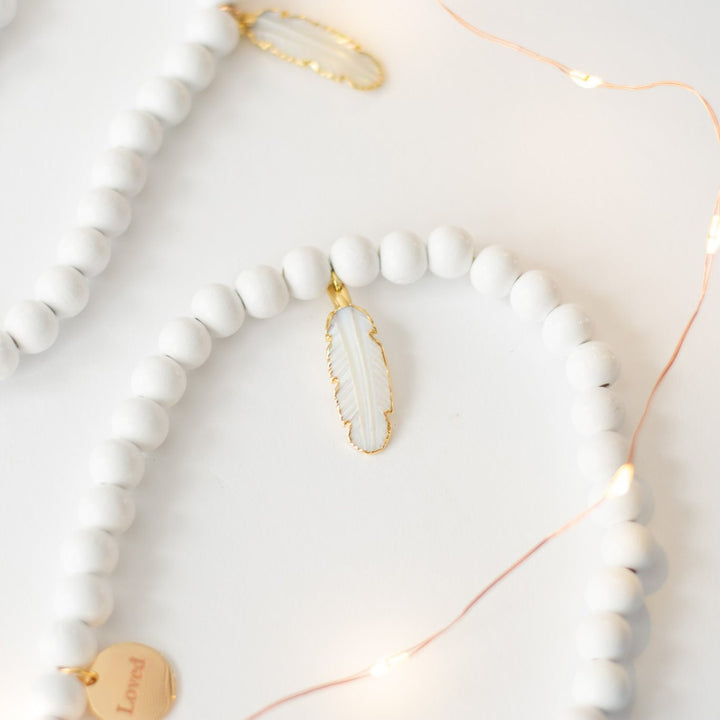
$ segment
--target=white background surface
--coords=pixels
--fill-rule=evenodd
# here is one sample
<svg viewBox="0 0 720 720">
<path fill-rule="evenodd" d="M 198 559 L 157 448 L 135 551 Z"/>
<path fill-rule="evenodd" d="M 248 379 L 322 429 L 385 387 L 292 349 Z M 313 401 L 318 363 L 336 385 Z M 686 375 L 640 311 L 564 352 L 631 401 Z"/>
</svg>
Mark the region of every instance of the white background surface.
<svg viewBox="0 0 720 720">
<path fill-rule="evenodd" d="M 110 269 L 93 284 L 89 309 L 63 326 L 59 342 L 48 354 L 28 359 L 0 391 L 0 578 L 0 688 L 3 716 L 19 718 L 38 662 L 36 646 L 51 614 L 59 542 L 73 527 L 90 449 L 108 433 L 112 407 L 128 394 L 131 368 L 154 347 L 163 321 L 188 310 L 191 293 L 209 281 L 231 282 L 239 270 L 260 262 L 279 265 L 284 252 L 302 243 L 324 247 L 348 231 L 378 239 L 398 227 L 426 234 L 439 223 L 464 224 L 482 244 L 500 242 L 518 252 L 526 268 L 547 268 L 557 277 L 566 298 L 583 304 L 623 361 L 622 389 L 633 422 L 695 299 L 707 224 L 719 175 L 711 128 L 699 105 L 678 92 L 632 95 L 582 92 L 553 71 L 477 40 L 452 24 L 430 0 L 288 1 L 285 5 L 348 31 L 384 59 L 390 79 L 380 93 L 356 94 L 243 46 L 221 64 L 216 82 L 198 98 L 189 120 L 166 136 L 128 234 L 116 243 Z M 158 646 L 172 659 L 179 672 L 178 720 L 239 719 L 283 693 L 351 671 L 415 641 L 452 617 L 481 586 L 535 540 L 583 507 L 588 489 L 576 471 L 569 393 L 560 361 L 544 353 L 537 328 L 517 322 L 505 304 L 480 301 L 468 284 L 427 278 L 413 288 L 395 288 L 382 281 L 353 295 L 375 315 L 393 371 L 397 409 L 393 445 L 379 457 L 357 457 L 344 444 L 324 366 L 325 299 L 293 307 L 273 321 L 251 321 L 192 376 L 187 396 L 173 412 L 171 439 L 150 461 L 148 478 L 137 494 L 138 521 L 124 539 L 116 586 L 117 612 L 101 633 L 101 643 L 132 639 Z M 29 293 L 39 271 L 53 261 L 59 233 L 70 224 L 113 113 L 131 104 L 138 85 L 160 65 L 164 49 L 183 33 L 186 2 L 24 0 L 16 22 L 0 34 L 0 311 Z M 638 697 L 632 718 L 717 717 L 720 486 L 717 481 L 719 288 L 714 284 L 704 313 L 641 438 L 638 469 L 653 484 L 657 506 L 651 527 L 669 554 L 669 581 L 647 602 L 654 623 L 651 644 L 637 664 Z M 463 627 L 395 675 L 305 701 L 276 713 L 279 719 L 549 718 L 569 701 L 577 620 L 584 614 L 584 581 L 598 562 L 598 532 L 590 523 L 557 543 L 483 603 Z M 720 6 L 707 0 L 588 3 L 568 0 L 485 2 L 453 3 L 482 26 L 609 79 L 633 83 L 668 77 L 692 81 L 720 105 L 717 46 Z"/>
</svg>

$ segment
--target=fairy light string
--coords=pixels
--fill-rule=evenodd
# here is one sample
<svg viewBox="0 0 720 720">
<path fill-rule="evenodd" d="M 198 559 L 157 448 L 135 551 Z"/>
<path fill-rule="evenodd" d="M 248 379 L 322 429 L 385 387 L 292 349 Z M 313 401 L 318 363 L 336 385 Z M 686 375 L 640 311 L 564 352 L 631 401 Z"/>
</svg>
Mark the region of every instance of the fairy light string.
<svg viewBox="0 0 720 720">
<path fill-rule="evenodd" d="M 486 585 L 450 622 L 410 647 L 387 656 L 355 673 L 306 688 L 275 700 L 246 718 L 246 720 L 257 720 L 281 706 L 323 691 L 357 682 L 369 678 L 385 675 L 429 647 L 460 623 L 488 593 L 521 567 L 552 541 L 569 531 L 585 519 L 609 499 L 627 494 L 631 486 L 635 475 L 634 461 L 639 438 L 658 392 L 676 362 L 705 301 L 712 273 L 714 257 L 720 248 L 720 188 L 718 190 L 706 242 L 702 279 L 699 297 L 667 362 L 663 367 L 651 389 L 632 435 L 626 462 L 614 474 L 603 495 L 564 524 L 546 535 Z M 680 89 L 690 93 L 700 101 L 712 121 L 717 141 L 720 146 L 720 120 L 707 98 L 691 85 L 676 81 L 660 81 L 637 85 L 618 84 L 570 67 L 558 61 L 511 41 L 480 29 L 459 15 L 440 0 L 436 0 L 442 9 L 461 25 L 480 38 L 555 68 L 581 87 L 588 89 L 604 89 L 637 92 L 665 87 Z"/>
</svg>

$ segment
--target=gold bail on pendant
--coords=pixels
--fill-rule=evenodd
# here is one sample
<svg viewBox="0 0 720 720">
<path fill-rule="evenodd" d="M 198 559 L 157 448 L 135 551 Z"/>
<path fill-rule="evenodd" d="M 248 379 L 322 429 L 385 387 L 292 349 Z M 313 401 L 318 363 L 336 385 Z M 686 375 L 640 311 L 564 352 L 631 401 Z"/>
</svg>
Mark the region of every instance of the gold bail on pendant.
<svg viewBox="0 0 720 720">
<path fill-rule="evenodd" d="M 99 678 L 98 673 L 86 668 L 74 667 L 62 667 L 58 668 L 61 673 L 74 676 L 84 685 L 88 687 L 96 683 Z"/>
<path fill-rule="evenodd" d="M 347 288 L 338 277 L 333 270 L 331 273 L 331 281 L 327 289 L 327 292 L 333 304 L 336 309 L 352 305 L 352 301 L 349 292 Z"/>
</svg>

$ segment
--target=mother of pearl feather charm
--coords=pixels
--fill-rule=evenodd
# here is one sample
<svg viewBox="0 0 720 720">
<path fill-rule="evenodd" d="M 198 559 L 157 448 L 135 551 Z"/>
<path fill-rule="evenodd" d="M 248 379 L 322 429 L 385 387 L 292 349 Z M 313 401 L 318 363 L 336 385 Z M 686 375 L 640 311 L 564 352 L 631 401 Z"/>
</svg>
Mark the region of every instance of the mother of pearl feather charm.
<svg viewBox="0 0 720 720">
<path fill-rule="evenodd" d="M 389 370 L 383 347 L 377 339 L 377 329 L 370 315 L 364 310 L 352 304 L 347 290 L 334 273 L 328 291 L 335 305 L 335 309 L 328 317 L 326 325 L 327 353 L 328 365 L 340 418 L 347 429 L 348 439 L 353 447 L 363 453 L 372 454 L 382 451 L 388 444 L 391 432 L 391 423 L 389 417 L 393 410 L 393 401 Z"/>
</svg>

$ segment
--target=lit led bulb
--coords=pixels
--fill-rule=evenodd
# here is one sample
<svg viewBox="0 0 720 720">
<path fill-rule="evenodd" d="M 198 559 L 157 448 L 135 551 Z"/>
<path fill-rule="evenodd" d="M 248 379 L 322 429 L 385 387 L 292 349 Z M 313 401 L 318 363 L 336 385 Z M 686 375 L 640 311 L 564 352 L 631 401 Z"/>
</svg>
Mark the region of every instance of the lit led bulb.
<svg viewBox="0 0 720 720">
<path fill-rule="evenodd" d="M 707 254 L 716 254 L 720 248 L 720 215 L 716 214 L 713 216 L 709 231 L 708 230 L 707 247 Z"/>
<path fill-rule="evenodd" d="M 634 465 L 631 463 L 626 463 L 619 468 L 614 474 L 605 492 L 605 498 L 621 497 L 625 495 L 629 492 L 634 476 Z"/>
<path fill-rule="evenodd" d="M 397 666 L 407 661 L 410 656 L 408 652 L 404 652 L 396 655 L 390 656 L 383 658 L 370 668 L 370 674 L 374 677 L 381 677 L 386 675 Z"/>
<path fill-rule="evenodd" d="M 588 89 L 593 89 L 602 85 L 604 81 L 600 77 L 588 74 L 582 71 L 576 70 L 571 70 L 569 73 L 569 77 L 580 87 Z"/>
</svg>

